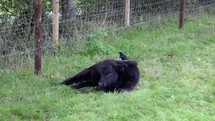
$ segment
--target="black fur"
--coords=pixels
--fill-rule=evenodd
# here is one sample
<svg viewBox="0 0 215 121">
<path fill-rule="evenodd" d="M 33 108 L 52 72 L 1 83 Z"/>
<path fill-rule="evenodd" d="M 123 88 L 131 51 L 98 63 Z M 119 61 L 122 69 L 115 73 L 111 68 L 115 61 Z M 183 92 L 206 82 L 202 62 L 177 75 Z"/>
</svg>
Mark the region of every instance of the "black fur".
<svg viewBox="0 0 215 121">
<path fill-rule="evenodd" d="M 139 70 L 135 61 L 128 61 L 110 60 L 104 60 L 85 69 L 74 76 L 63 81 L 59 84 L 70 85 L 77 89 L 85 87 L 93 87 L 97 90 L 100 91 L 111 92 L 115 90 L 117 90 L 121 92 L 128 91 L 132 91 L 136 85 L 138 83 L 140 74 L 139 75 Z"/>
</svg>

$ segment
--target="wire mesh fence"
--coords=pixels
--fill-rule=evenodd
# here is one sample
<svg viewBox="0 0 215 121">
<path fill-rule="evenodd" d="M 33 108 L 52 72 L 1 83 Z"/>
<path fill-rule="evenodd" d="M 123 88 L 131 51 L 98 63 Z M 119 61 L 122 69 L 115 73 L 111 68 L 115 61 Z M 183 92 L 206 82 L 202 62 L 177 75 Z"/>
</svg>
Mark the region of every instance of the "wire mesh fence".
<svg viewBox="0 0 215 121">
<path fill-rule="evenodd" d="M 62 9 L 66 6 L 61 6 L 60 9 L 59 34 L 59 41 L 62 46 L 67 46 L 71 48 L 75 48 L 74 43 L 89 40 L 92 34 L 99 30 L 97 28 L 104 28 L 110 31 L 125 27 L 125 0 L 113 0 L 115 1 L 100 2 L 93 4 L 77 4 L 75 10 L 72 15 L 66 15 L 72 13 L 67 13 Z M 19 65 L 20 61 L 26 63 L 26 60 L 33 58 L 34 53 L 35 49 L 34 44 L 34 14 L 32 9 L 32 12 L 28 12 L 27 14 L 15 15 L 6 14 L 0 15 L 0 67 L 4 67 L 14 65 Z M 179 0 L 131 0 L 130 7 L 130 26 L 132 26 L 140 23 L 144 23 L 156 21 L 164 17 L 177 17 L 179 13 Z M 53 54 L 54 50 L 52 39 L 53 34 L 52 31 L 53 26 L 52 17 L 53 14 L 52 9 L 44 9 L 42 16 L 42 45 L 43 55 L 48 55 Z M 186 0 L 185 7 L 185 16 L 197 13 L 201 10 L 206 10 L 210 8 L 215 6 L 215 0 Z M 33 6 L 27 6 L 30 7 L 33 9 Z"/>
</svg>

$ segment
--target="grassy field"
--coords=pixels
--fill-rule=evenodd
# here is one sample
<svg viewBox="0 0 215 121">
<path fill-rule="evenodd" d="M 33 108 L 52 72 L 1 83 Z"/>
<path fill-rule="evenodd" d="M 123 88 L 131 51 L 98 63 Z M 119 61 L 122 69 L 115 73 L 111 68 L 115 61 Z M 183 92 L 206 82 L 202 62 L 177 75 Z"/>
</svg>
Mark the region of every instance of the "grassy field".
<svg viewBox="0 0 215 121">
<path fill-rule="evenodd" d="M 177 21 L 173 19 L 168 19 L 148 25 L 141 25 L 122 31 L 110 33 L 104 30 L 100 30 L 91 38 L 91 42 L 84 46 L 79 47 L 84 51 L 72 52 L 62 48 L 57 57 L 43 57 L 43 71 L 41 76 L 34 76 L 33 71 L 33 61 L 29 60 L 31 64 L 27 67 L 23 67 L 17 70 L 1 69 L 0 72 L 1 77 L 0 80 L 0 121 L 29 120 L 35 120 L 92 121 L 150 121 L 154 120 L 163 121 L 169 120 L 174 121 L 215 121 L 215 14 L 210 15 L 204 14 L 204 16 L 186 18 L 184 28 L 179 31 Z M 128 55 L 129 59 L 138 61 L 138 65 L 140 69 L 141 75 L 140 81 L 134 91 L 129 93 L 111 93 L 97 92 L 90 88 L 86 88 L 79 90 L 72 89 L 66 86 L 52 87 L 49 83 L 62 81 L 66 78 L 75 74 L 84 68 L 104 59 L 112 58 L 117 60 L 118 56 L 118 51 L 123 51 Z"/>
</svg>

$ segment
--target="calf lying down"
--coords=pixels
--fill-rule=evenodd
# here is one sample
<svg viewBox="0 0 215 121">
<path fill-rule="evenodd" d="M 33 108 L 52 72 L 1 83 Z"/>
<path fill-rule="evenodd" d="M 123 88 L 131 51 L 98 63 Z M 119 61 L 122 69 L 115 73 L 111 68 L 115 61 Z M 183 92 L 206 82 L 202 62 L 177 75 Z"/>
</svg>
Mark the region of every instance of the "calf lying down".
<svg viewBox="0 0 215 121">
<path fill-rule="evenodd" d="M 77 74 L 57 84 L 68 85 L 69 85 L 74 88 L 79 89 L 85 87 L 94 87 L 96 90 L 101 91 L 108 92 L 112 92 L 115 90 L 121 92 L 128 91 L 132 91 L 138 82 L 139 80 L 140 75 L 139 70 L 137 66 L 137 62 L 135 61 L 130 61 L 112 60 L 106 60 L 99 62 L 83 70 Z"/>
</svg>

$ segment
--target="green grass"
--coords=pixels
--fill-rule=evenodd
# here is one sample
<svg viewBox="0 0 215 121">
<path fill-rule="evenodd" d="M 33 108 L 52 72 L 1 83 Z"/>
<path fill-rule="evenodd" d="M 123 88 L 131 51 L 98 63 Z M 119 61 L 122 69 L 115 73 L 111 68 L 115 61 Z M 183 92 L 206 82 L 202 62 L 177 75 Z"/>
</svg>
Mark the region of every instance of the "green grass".
<svg viewBox="0 0 215 121">
<path fill-rule="evenodd" d="M 99 36 L 94 35 L 91 39 L 92 43 L 87 43 L 82 52 L 74 53 L 63 48 L 57 57 L 43 57 L 43 70 L 41 76 L 34 76 L 33 71 L 33 64 L 22 68 L 18 70 L 1 69 L 0 72 L 1 77 L 0 82 L 0 121 L 9 120 L 7 121 L 20 120 L 54 120 L 77 121 L 81 120 L 90 121 L 148 121 L 155 120 L 164 121 L 168 120 L 177 121 L 188 121 L 192 120 L 199 121 L 215 121 L 215 29 L 215 16 L 205 14 L 203 16 L 187 18 L 183 29 L 179 30 L 177 20 L 171 19 L 158 23 L 154 23 L 150 25 L 141 25 L 130 28 L 124 32 L 105 33 L 99 33 Z M 140 81 L 134 91 L 129 93 L 106 93 L 94 91 L 90 88 L 86 88 L 79 90 L 71 89 L 66 86 L 54 87 L 50 86 L 50 82 L 59 82 L 70 76 L 75 74 L 84 68 L 104 59 L 113 58 L 118 59 L 117 51 L 122 51 L 126 53 L 130 59 L 137 60 L 141 73 Z"/>
</svg>

